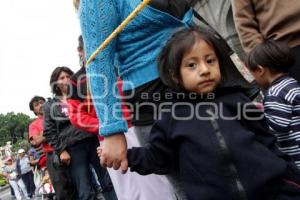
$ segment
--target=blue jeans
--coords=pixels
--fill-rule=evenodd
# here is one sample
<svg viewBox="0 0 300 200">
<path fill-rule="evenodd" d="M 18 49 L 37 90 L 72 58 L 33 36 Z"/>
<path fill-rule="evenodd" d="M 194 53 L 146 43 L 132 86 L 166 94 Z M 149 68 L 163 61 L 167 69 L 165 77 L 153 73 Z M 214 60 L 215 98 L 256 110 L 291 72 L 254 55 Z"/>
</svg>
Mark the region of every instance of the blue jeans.
<svg viewBox="0 0 300 200">
<path fill-rule="evenodd" d="M 27 192 L 29 197 L 32 197 L 35 193 L 35 189 L 36 189 L 33 178 L 33 173 L 34 172 L 30 171 L 26 173 L 21 175 L 21 177 L 26 187 Z"/>
<path fill-rule="evenodd" d="M 63 168 L 55 169 L 53 163 L 53 152 L 47 154 L 47 160 L 46 165 L 47 163 L 47 169 L 49 173 L 50 178 L 54 188 L 56 197 L 57 200 L 73 200 L 75 196 L 75 192 L 73 184 L 71 180 L 69 168 Z"/>
<path fill-rule="evenodd" d="M 68 152 L 70 153 L 71 159 L 70 169 L 73 182 L 76 188 L 79 200 L 95 200 L 95 193 L 92 182 L 91 178 L 90 163 L 96 171 L 100 183 L 103 190 L 103 194 L 106 200 L 118 200 L 116 195 L 110 178 L 107 170 L 100 165 L 100 161 L 97 155 L 96 149 L 99 145 L 98 139 L 86 139 L 68 148 Z"/>
</svg>

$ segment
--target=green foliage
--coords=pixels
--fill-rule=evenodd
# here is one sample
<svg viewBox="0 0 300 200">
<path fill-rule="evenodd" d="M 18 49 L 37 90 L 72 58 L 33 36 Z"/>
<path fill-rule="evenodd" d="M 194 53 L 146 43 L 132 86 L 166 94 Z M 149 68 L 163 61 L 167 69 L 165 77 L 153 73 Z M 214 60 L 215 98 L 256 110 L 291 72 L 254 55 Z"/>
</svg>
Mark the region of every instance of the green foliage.
<svg viewBox="0 0 300 200">
<path fill-rule="evenodd" d="M 10 112 L 5 115 L 4 114 L 0 114 L 0 146 L 4 145 L 7 141 L 11 141 L 15 143 L 20 139 L 24 139 L 27 132 L 28 132 L 28 128 L 29 124 L 32 120 L 29 116 L 23 113 L 19 113 L 15 114 L 14 112 Z"/>
<path fill-rule="evenodd" d="M 17 152 L 20 148 L 24 149 L 25 151 L 29 150 L 30 146 L 30 145 L 27 139 L 19 139 L 18 141 L 14 143 L 12 148 L 13 152 Z"/>
<path fill-rule="evenodd" d="M 4 186 L 8 183 L 7 182 L 4 176 L 2 175 L 0 175 L 0 186 Z"/>
</svg>

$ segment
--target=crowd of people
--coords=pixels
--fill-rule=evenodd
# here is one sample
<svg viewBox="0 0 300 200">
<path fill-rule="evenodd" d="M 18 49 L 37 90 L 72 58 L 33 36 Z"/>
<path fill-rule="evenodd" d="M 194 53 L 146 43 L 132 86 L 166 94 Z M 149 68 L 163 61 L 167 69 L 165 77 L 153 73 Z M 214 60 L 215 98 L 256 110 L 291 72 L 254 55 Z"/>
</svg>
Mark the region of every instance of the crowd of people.
<svg viewBox="0 0 300 200">
<path fill-rule="evenodd" d="M 175 0 L 152 0 L 96 58 L 87 64 L 87 60 L 97 48 L 124 19 L 140 4 L 142 0 L 74 0 L 74 5 L 78 13 L 82 34 L 78 40 L 78 53 L 81 67 L 75 73 L 66 66 L 56 67 L 49 78 L 49 83 L 53 97 L 46 100 L 39 96 L 33 97 L 29 104 L 30 109 L 38 116 L 29 126 L 29 141 L 33 148 L 28 157 L 24 155 L 25 151 L 20 148 L 18 159 L 8 158 L 4 170 L 17 199 L 21 198 L 21 192 L 27 200 L 39 192 L 46 194 L 48 199 L 69 200 L 105 199 L 110 200 L 205 200 L 222 199 L 275 200 L 300 199 L 300 73 L 300 5 L 298 0 L 280 0 L 268 1 L 232 0 L 233 13 L 238 33 L 247 56 L 244 62 L 256 82 L 237 81 L 236 76 L 238 72 L 231 59 L 223 39 L 214 30 L 199 28 L 193 20 L 193 10 L 190 6 L 191 1 Z M 44 177 L 39 186 L 34 185 L 32 165 L 43 170 Z M 262 107 L 257 105 L 249 91 L 260 87 L 263 92 Z"/>
</svg>

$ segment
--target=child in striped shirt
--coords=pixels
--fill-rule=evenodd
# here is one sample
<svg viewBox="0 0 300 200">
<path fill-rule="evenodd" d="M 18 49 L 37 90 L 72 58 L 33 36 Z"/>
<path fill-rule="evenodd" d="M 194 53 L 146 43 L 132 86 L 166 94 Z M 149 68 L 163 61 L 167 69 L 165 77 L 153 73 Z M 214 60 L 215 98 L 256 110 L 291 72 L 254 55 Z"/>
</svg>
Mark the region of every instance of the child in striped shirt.
<svg viewBox="0 0 300 200">
<path fill-rule="evenodd" d="M 268 40 L 256 46 L 249 54 L 247 61 L 247 66 L 257 82 L 265 91 L 265 95 L 263 103 L 264 105 L 264 111 L 269 127 L 276 132 L 277 140 L 278 145 L 281 151 L 287 154 L 292 158 L 296 165 L 300 168 L 300 84 L 288 74 L 289 68 L 292 67 L 295 60 L 294 56 L 289 48 L 286 44 L 272 40 Z"/>
</svg>

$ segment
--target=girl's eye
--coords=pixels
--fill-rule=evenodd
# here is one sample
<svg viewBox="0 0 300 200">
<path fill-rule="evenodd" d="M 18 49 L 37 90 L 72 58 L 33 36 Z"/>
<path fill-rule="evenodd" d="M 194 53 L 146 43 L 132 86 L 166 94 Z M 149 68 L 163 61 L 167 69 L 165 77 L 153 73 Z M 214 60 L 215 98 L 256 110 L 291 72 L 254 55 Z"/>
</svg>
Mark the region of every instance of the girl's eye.
<svg viewBox="0 0 300 200">
<path fill-rule="evenodd" d="M 190 67 L 192 68 L 196 66 L 196 63 L 190 63 L 189 62 L 188 67 Z"/>
<path fill-rule="evenodd" d="M 215 63 L 216 59 L 217 58 L 209 58 L 209 60 L 208 58 L 206 62 L 209 64 L 211 64 Z"/>
</svg>

